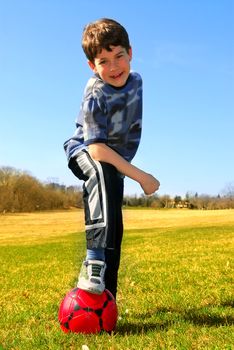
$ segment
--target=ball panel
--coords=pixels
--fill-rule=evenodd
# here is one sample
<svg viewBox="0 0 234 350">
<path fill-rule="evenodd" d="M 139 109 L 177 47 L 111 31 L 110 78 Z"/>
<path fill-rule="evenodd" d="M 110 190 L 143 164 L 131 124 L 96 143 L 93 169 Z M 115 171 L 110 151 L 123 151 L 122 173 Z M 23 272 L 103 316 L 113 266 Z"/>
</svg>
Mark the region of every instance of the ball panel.
<svg viewBox="0 0 234 350">
<path fill-rule="evenodd" d="M 69 322 L 69 330 L 75 333 L 86 333 L 84 334 L 96 333 L 100 332 L 101 329 L 99 323 L 99 319 L 97 315 L 96 316 L 94 312 L 88 312 L 84 310 L 80 310 L 77 314 L 76 312 Z"/>
<path fill-rule="evenodd" d="M 105 290 L 107 299 L 103 306 L 102 321 L 102 326 L 105 331 L 109 332 L 113 331 L 116 327 L 117 320 L 118 316 L 118 312 L 116 302 L 114 298 L 111 293 L 107 290 Z"/>
<path fill-rule="evenodd" d="M 74 290 L 72 290 L 66 295 L 61 304 L 59 310 L 59 314 L 58 316 L 60 323 L 66 324 L 69 319 L 71 313 L 75 308 L 79 307 L 78 303 L 76 301 L 75 297 Z"/>
<path fill-rule="evenodd" d="M 76 299 L 80 300 L 79 301 L 79 305 L 83 308 L 94 309 L 98 309 L 102 307 L 103 301 L 103 293 L 100 295 L 90 293 L 80 289 L 79 288 L 76 294 Z"/>
</svg>

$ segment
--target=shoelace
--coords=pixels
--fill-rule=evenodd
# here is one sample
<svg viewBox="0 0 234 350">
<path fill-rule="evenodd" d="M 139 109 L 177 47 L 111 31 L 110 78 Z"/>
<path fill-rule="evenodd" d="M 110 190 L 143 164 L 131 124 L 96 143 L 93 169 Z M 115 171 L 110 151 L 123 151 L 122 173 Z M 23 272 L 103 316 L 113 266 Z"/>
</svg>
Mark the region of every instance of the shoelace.
<svg viewBox="0 0 234 350">
<path fill-rule="evenodd" d="M 100 277 L 101 269 L 102 267 L 98 265 L 93 264 L 92 267 L 92 276 L 99 277 Z"/>
</svg>

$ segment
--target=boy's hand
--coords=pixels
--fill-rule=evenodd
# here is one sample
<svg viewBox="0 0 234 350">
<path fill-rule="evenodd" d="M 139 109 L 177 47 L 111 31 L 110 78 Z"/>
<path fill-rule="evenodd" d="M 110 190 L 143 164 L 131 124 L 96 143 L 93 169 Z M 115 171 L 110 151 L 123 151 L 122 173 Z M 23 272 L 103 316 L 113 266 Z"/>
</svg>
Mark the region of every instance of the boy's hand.
<svg viewBox="0 0 234 350">
<path fill-rule="evenodd" d="M 151 174 L 145 173 L 143 177 L 142 178 L 142 182 L 141 180 L 140 184 L 143 190 L 146 195 L 150 195 L 152 194 L 159 189 L 160 183 L 157 179 L 152 176 Z"/>
</svg>

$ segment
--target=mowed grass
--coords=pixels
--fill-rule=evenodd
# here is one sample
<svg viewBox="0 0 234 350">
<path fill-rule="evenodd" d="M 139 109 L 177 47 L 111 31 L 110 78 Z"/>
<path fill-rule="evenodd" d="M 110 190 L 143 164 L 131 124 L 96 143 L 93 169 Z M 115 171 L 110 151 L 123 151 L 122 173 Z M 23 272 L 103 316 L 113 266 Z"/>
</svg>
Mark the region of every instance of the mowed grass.
<svg viewBox="0 0 234 350">
<path fill-rule="evenodd" d="M 87 345 L 90 350 L 120 350 L 193 349 L 234 349 L 233 275 L 234 231 L 234 210 L 212 211 L 168 210 L 143 210 L 124 210 L 125 228 L 119 277 L 119 289 L 117 301 L 119 310 L 119 317 L 116 332 L 111 335 L 103 334 L 86 336 L 79 334 L 64 334 L 60 329 L 57 319 L 59 305 L 66 292 L 75 286 L 80 266 L 85 254 L 85 239 L 83 231 L 83 211 L 76 211 L 5 215 L 0 216 L 0 349 L 8 350 L 61 349 L 82 349 L 82 345 Z"/>
</svg>

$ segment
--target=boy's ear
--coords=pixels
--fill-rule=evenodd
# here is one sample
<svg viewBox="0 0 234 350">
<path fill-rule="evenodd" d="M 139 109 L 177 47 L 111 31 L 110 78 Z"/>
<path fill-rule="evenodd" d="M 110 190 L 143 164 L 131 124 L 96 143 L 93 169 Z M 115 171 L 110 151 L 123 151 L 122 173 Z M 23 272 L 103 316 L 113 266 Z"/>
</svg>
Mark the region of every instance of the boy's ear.
<svg viewBox="0 0 234 350">
<path fill-rule="evenodd" d="M 92 71 L 93 69 L 94 73 L 97 73 L 96 67 L 94 63 L 92 61 L 88 60 L 88 64 Z"/>
<path fill-rule="evenodd" d="M 130 47 L 128 51 L 128 54 L 131 62 L 132 56 L 132 47 Z"/>
</svg>

